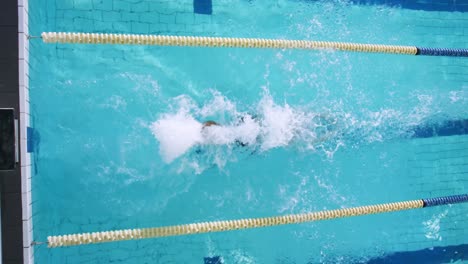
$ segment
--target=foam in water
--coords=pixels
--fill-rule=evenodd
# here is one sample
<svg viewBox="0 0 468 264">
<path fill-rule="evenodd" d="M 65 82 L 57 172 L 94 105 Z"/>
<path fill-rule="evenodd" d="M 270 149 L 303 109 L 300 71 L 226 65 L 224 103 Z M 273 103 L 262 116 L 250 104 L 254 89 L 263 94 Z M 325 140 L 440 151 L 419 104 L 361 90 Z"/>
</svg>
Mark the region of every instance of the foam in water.
<svg viewBox="0 0 468 264">
<path fill-rule="evenodd" d="M 262 150 L 266 150 L 277 147 L 283 146 L 287 146 L 291 140 L 292 140 L 300 122 L 296 117 L 297 116 L 293 109 L 287 104 L 280 106 L 274 103 L 270 95 L 266 95 L 259 104 L 260 111 L 262 115 L 262 127 L 263 141 L 261 146 Z"/>
<path fill-rule="evenodd" d="M 191 98 L 184 96 L 174 98 L 175 104 L 171 104 L 167 113 L 162 114 L 160 118 L 151 125 L 152 132 L 158 141 L 161 155 L 165 163 L 169 163 L 189 152 L 197 155 L 186 155 L 183 163 L 199 172 L 214 164 L 221 168 L 230 160 L 237 160 L 239 151 L 234 150 L 241 146 L 245 153 L 263 152 L 273 149 L 293 146 L 303 151 L 320 151 L 328 158 L 332 158 L 335 152 L 344 146 L 356 147 L 361 144 L 366 144 L 405 136 L 411 134 L 411 128 L 434 114 L 427 108 L 431 101 L 431 97 L 418 97 L 420 102 L 412 109 L 406 112 L 398 109 L 381 109 L 377 111 L 362 109 L 356 113 L 349 112 L 342 109 L 325 109 L 321 112 L 314 112 L 302 107 L 293 107 L 286 103 L 280 104 L 275 102 L 266 88 L 264 93 L 256 107 L 247 106 L 247 109 L 256 109 L 255 113 L 237 111 L 237 105 L 216 91 L 212 92 L 213 98 L 201 106 L 196 105 Z M 203 121 L 212 120 L 221 125 L 203 128 Z"/>
<path fill-rule="evenodd" d="M 190 115 L 184 111 L 180 111 L 175 114 L 165 114 L 157 121 L 151 125 L 151 129 L 154 135 L 160 144 L 160 153 L 164 161 L 168 163 L 181 156 L 196 144 L 202 142 L 202 136 L 201 132 L 202 124 L 196 120 Z"/>
<path fill-rule="evenodd" d="M 275 103 L 269 94 L 265 94 L 257 106 L 258 114 L 239 113 L 234 104 L 218 93 L 214 93 L 214 97 L 212 101 L 200 108 L 196 107 L 189 98 L 183 97 L 176 98 L 178 106 L 177 112 L 163 114 L 160 119 L 154 122 L 151 126 L 152 132 L 160 144 L 160 153 L 164 161 L 169 163 L 181 156 L 195 146 L 227 146 L 232 148 L 237 145 L 253 148 L 259 146 L 262 152 L 274 148 L 287 146 L 304 128 L 300 127 L 304 124 L 305 114 L 295 110 L 287 104 L 282 106 Z M 226 122 L 218 126 L 203 127 L 202 121 L 206 121 L 210 116 L 216 116 Z"/>
<path fill-rule="evenodd" d="M 431 219 L 424 222 L 423 223 L 426 232 L 425 236 L 429 239 L 440 240 L 438 241 L 442 240 L 442 236 L 440 234 L 440 223 L 442 219 L 446 217 L 448 210 L 446 210 L 438 215 L 434 215 Z"/>
<path fill-rule="evenodd" d="M 260 125 L 248 114 L 242 117 L 242 122 L 236 125 L 219 126 L 215 126 L 205 127 L 202 132 L 203 137 L 202 144 L 215 145 L 227 145 L 239 142 L 245 145 L 252 145 L 256 143 L 256 140 L 260 132 Z"/>
<path fill-rule="evenodd" d="M 267 151 L 274 148 L 290 146 L 294 142 L 299 142 L 308 149 L 313 149 L 319 144 L 331 137 L 329 126 L 336 122 L 335 118 L 311 112 L 306 112 L 292 107 L 286 103 L 282 105 L 275 103 L 270 94 L 266 91 L 256 107 L 258 111 L 254 114 L 237 111 L 235 104 L 217 92 L 213 92 L 213 99 L 201 107 L 196 106 L 191 99 L 184 96 L 175 98 L 176 105 L 174 113 L 166 113 L 151 125 L 152 132 L 160 144 L 160 153 L 165 163 L 170 163 L 195 147 L 206 156 L 221 168 L 229 158 L 230 151 L 239 146 L 249 148 L 253 151 Z M 218 126 L 211 126 L 203 128 L 202 122 L 211 119 L 222 124 Z M 186 162 L 192 168 L 194 163 L 200 168 L 200 162 L 191 160 Z M 335 152 L 340 145 L 337 145 L 327 152 Z M 220 150 L 224 147 L 225 151 Z"/>
</svg>

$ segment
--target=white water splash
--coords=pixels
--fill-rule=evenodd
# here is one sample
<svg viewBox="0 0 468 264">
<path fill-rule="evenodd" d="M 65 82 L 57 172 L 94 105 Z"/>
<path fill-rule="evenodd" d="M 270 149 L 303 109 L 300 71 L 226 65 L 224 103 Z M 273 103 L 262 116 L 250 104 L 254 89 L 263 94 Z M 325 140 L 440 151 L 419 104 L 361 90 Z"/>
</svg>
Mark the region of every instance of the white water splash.
<svg viewBox="0 0 468 264">
<path fill-rule="evenodd" d="M 440 230 L 440 221 L 447 215 L 448 211 L 449 210 L 445 210 L 445 211 L 437 215 L 434 215 L 430 220 L 423 222 L 423 224 L 425 228 L 426 233 L 425 234 L 426 238 L 441 241 L 442 237 L 439 232 Z"/>
<path fill-rule="evenodd" d="M 159 151 L 164 162 L 169 163 L 183 156 L 178 171 L 183 171 L 188 168 L 200 173 L 213 165 L 223 168 L 230 161 L 236 161 L 241 157 L 239 153 L 245 153 L 245 158 L 252 153 L 261 153 L 276 148 L 293 147 L 300 151 L 317 151 L 331 159 L 335 153 L 345 146 L 355 147 L 361 144 L 367 144 L 373 142 L 379 142 L 398 137 L 404 137 L 411 134 L 411 129 L 433 114 L 430 106 L 433 99 L 429 96 L 418 96 L 419 104 L 406 112 L 399 109 L 381 109 L 377 111 L 372 111 L 364 109 L 357 113 L 346 112 L 343 105 L 337 103 L 331 108 L 316 113 L 303 106 L 292 106 L 287 103 L 277 103 L 265 87 L 262 97 L 255 107 L 250 105 L 246 109 L 255 109 L 254 113 L 250 111 L 239 111 L 237 104 L 218 92 L 213 90 L 211 100 L 199 106 L 189 96 L 181 96 L 174 98 L 173 102 L 169 104 L 169 110 L 150 125 L 150 129 L 159 143 Z M 203 122 L 212 120 L 220 124 L 207 127 L 203 127 Z"/>
<path fill-rule="evenodd" d="M 295 131 L 300 122 L 297 117 L 297 113 L 287 104 L 281 106 L 274 103 L 270 95 L 266 95 L 262 100 L 259 105 L 262 116 L 262 126 L 263 142 L 261 148 L 264 150 L 282 146 L 287 146 L 294 136 Z"/>
<path fill-rule="evenodd" d="M 251 264 L 258 263 L 256 259 L 252 256 L 246 252 L 239 250 L 234 250 L 230 252 L 230 256 L 234 261 L 234 263 L 240 263 Z"/>
<path fill-rule="evenodd" d="M 178 157 L 182 155 L 196 144 L 202 142 L 202 136 L 201 132 L 202 124 L 194 119 L 191 115 L 183 111 L 180 111 L 175 114 L 167 114 L 162 116 L 162 118 L 152 124 L 151 129 L 154 135 L 160 143 L 160 153 L 165 162 L 171 162 Z"/>
<path fill-rule="evenodd" d="M 231 149 L 238 145 L 247 146 L 264 151 L 279 147 L 286 147 L 296 138 L 302 138 L 312 142 L 319 137 L 318 129 L 323 125 L 316 122 L 314 114 L 308 114 L 293 108 L 287 104 L 281 105 L 275 103 L 267 92 L 260 101 L 257 107 L 257 115 L 236 111 L 236 105 L 223 96 L 216 92 L 213 96 L 213 100 L 199 108 L 193 103 L 191 99 L 184 96 L 176 98 L 176 112 L 164 114 L 150 126 L 151 131 L 160 144 L 160 153 L 166 163 L 170 163 L 196 146 L 204 148 L 210 148 L 207 146 L 226 146 Z M 222 125 L 204 127 L 201 122 L 212 119 Z M 215 156 L 216 163 L 224 165 L 226 158 Z"/>
</svg>

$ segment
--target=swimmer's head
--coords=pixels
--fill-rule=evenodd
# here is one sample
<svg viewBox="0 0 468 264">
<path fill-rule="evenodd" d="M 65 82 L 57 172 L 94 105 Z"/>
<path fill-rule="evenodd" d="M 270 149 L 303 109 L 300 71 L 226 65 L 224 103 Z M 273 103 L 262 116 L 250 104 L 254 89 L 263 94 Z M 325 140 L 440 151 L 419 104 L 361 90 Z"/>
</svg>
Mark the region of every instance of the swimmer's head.
<svg viewBox="0 0 468 264">
<path fill-rule="evenodd" d="M 205 121 L 203 124 L 203 128 L 213 126 L 219 126 L 219 124 L 214 121 L 208 120 L 210 121 Z"/>
<path fill-rule="evenodd" d="M 213 134 L 212 133 L 216 131 L 213 131 L 213 128 L 209 129 L 205 129 L 208 127 L 215 127 L 220 126 L 219 124 L 214 121 L 209 120 L 204 122 L 203 123 L 201 131 L 202 136 L 204 139 L 204 141 L 211 141 L 210 138 L 212 138 Z"/>
</svg>

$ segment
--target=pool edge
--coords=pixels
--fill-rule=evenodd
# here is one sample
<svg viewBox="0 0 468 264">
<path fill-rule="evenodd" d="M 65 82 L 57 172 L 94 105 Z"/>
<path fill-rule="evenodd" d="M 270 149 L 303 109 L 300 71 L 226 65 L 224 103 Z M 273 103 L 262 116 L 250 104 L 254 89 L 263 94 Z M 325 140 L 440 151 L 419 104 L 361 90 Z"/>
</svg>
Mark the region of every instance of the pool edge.
<svg viewBox="0 0 468 264">
<path fill-rule="evenodd" d="M 19 83 L 19 93 L 20 97 L 19 108 L 20 112 L 19 116 L 20 138 L 20 153 L 21 175 L 22 216 L 23 246 L 23 263 L 34 264 L 33 244 L 32 246 L 33 234 L 32 212 L 31 171 L 31 156 L 27 149 L 27 129 L 30 125 L 29 89 L 29 60 L 28 19 L 28 0 L 18 0 L 18 41 Z"/>
</svg>

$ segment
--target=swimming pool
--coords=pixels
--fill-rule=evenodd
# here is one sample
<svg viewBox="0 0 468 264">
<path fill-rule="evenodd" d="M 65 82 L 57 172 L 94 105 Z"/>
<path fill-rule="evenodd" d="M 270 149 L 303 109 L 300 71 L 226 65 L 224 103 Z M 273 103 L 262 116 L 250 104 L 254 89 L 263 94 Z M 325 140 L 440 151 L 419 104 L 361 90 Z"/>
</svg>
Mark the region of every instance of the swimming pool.
<svg viewBox="0 0 468 264">
<path fill-rule="evenodd" d="M 156 226 L 305 212 L 467 192 L 467 136 L 413 138 L 415 128 L 447 120 L 465 120 L 468 116 L 466 61 L 462 59 L 350 53 L 326 51 L 270 50 L 80 45 L 52 45 L 31 41 L 30 93 L 33 125 L 41 136 L 34 156 L 33 197 L 34 240 L 43 241 L 49 235 Z M 345 1 L 213 1 L 212 15 L 193 14 L 193 1 L 42 0 L 31 3 L 30 22 L 32 36 L 47 31 L 99 32 L 306 39 L 444 47 L 468 48 L 467 13 L 413 10 L 381 5 L 360 5 Z M 468 242 L 467 205 L 446 207 L 234 232 L 134 241 L 68 248 L 48 249 L 43 245 L 35 247 L 35 262 L 40 263 L 203 263 L 205 257 L 221 257 L 225 263 L 331 263 L 370 262 L 402 252 L 423 252 L 441 247 L 452 252 L 448 261 L 466 259 L 462 254 Z M 238 127 L 240 117 L 255 116 L 253 125 L 220 133 L 229 144 L 212 144 L 200 147 L 188 138 L 173 140 L 170 135 L 184 135 L 204 120 L 215 120 L 227 127 Z M 247 147 L 240 148 L 234 143 L 237 135 L 256 136 Z"/>
</svg>

